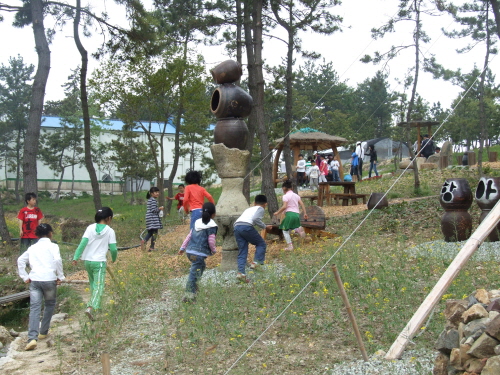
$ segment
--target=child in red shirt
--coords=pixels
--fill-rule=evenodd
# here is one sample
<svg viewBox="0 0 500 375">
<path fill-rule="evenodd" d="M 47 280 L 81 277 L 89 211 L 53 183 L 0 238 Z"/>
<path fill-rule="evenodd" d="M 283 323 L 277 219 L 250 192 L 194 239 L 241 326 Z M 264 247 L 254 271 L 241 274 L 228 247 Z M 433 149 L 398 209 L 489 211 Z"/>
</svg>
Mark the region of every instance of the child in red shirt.
<svg viewBox="0 0 500 375">
<path fill-rule="evenodd" d="M 38 238 L 35 233 L 36 227 L 40 224 L 43 217 L 44 217 L 40 209 L 36 206 L 37 198 L 35 193 L 26 193 L 25 198 L 25 202 L 27 206 L 22 208 L 19 212 L 17 218 L 18 218 L 20 233 L 20 249 L 21 255 L 29 247 L 37 242 Z"/>
<path fill-rule="evenodd" d="M 190 229 L 193 229 L 195 223 L 197 219 L 201 218 L 202 214 L 202 209 L 204 202 L 204 198 L 207 198 L 208 201 L 215 204 L 213 197 L 202 187 L 200 185 L 202 176 L 200 172 L 196 171 L 189 171 L 185 177 L 185 182 L 189 185 L 185 187 L 183 206 L 186 213 L 191 212 Z"/>
</svg>

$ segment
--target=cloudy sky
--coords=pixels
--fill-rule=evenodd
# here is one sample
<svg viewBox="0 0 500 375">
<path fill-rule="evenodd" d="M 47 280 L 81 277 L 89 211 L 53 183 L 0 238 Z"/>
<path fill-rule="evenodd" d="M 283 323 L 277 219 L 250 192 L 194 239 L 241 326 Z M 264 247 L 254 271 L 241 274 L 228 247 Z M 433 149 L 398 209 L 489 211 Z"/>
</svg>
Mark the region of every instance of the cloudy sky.
<svg viewBox="0 0 500 375">
<path fill-rule="evenodd" d="M 385 52 L 391 45 L 405 44 L 410 40 L 412 31 L 410 25 L 398 27 L 396 32 L 381 40 L 372 40 L 370 29 L 381 25 L 397 11 L 398 0 L 376 0 L 354 1 L 344 0 L 343 4 L 332 9 L 344 18 L 343 31 L 329 36 L 321 36 L 309 33 L 300 34 L 305 50 L 320 52 L 326 61 L 331 61 L 341 80 L 353 85 L 373 76 L 380 67 L 362 63 L 358 60 L 365 54 L 371 54 L 375 51 Z M 464 46 L 467 42 L 451 40 L 443 35 L 441 29 L 452 30 L 455 26 L 449 16 L 424 17 L 424 27 L 432 41 L 421 49 L 424 55 L 434 54 L 439 62 L 451 69 L 461 68 L 463 72 L 470 72 L 475 64 L 482 68 L 484 51 L 484 46 L 479 45 L 470 53 L 463 55 L 456 54 L 455 49 Z M 71 26 L 58 30 L 51 46 L 51 69 L 45 99 L 52 100 L 60 99 L 64 96 L 61 86 L 67 79 L 70 70 L 78 65 L 80 57 L 73 41 Z M 12 16 L 4 13 L 5 21 L 0 26 L 0 34 L 2 38 L 0 53 L 0 63 L 7 64 L 9 57 L 20 54 L 26 62 L 36 65 L 37 58 L 34 48 L 32 28 L 16 29 L 11 26 Z M 439 101 L 448 108 L 458 93 L 458 89 L 449 83 L 431 79 L 430 75 L 423 73 L 420 78 L 418 92 L 431 103 Z M 389 81 L 393 90 L 402 91 L 402 87 L 396 83 L 396 79 L 402 79 L 413 62 L 413 52 L 408 51 L 388 65 Z M 267 63 L 273 65 L 282 64 L 287 46 L 275 39 L 265 40 L 264 55 Z M 125 19 L 121 10 L 110 0 L 94 0 L 90 1 L 96 12 L 106 9 L 111 16 L 111 23 L 124 25 Z M 222 47 L 193 46 L 205 56 L 207 71 L 219 62 L 229 58 Z M 91 37 L 82 41 L 89 52 L 94 52 L 104 40 L 102 36 L 96 33 Z M 500 63 L 497 58 L 489 64 L 494 73 L 499 71 Z M 54 21 L 49 18 L 45 21 L 46 28 L 54 28 Z M 4 0 L 8 5 L 19 5 L 19 0 Z M 92 60 L 90 64 L 90 71 L 98 66 L 98 61 Z M 279 28 L 272 34 L 284 36 Z"/>
</svg>

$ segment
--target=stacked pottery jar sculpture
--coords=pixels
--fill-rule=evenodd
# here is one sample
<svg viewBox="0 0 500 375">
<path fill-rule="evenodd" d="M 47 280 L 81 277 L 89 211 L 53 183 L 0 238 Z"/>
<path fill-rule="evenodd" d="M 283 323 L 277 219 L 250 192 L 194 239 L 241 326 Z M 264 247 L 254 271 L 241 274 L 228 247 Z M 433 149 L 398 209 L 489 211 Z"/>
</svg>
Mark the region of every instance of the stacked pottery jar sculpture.
<svg viewBox="0 0 500 375">
<path fill-rule="evenodd" d="M 479 182 L 475 195 L 477 204 L 481 208 L 482 212 L 479 221 L 481 223 L 500 199 L 500 177 L 482 177 Z M 489 234 L 488 238 L 490 242 L 499 241 L 500 224 L 498 224 L 494 230 Z"/>
<path fill-rule="evenodd" d="M 471 234 L 472 230 L 472 218 L 468 212 L 473 200 L 471 188 L 467 180 L 462 178 L 452 178 L 445 181 L 442 187 L 440 197 L 440 202 L 445 211 L 441 221 L 441 229 L 444 235 L 445 242 L 454 242 L 467 240 Z"/>
<path fill-rule="evenodd" d="M 240 79 L 242 72 L 241 64 L 231 59 L 223 62 L 211 70 L 214 80 L 221 85 L 213 92 L 211 100 L 211 111 L 218 118 L 214 132 L 214 144 L 210 147 L 218 174 L 222 181 L 222 192 L 216 207 L 217 214 L 215 219 L 219 228 L 219 234 L 223 237 L 222 250 L 222 258 L 220 269 L 225 270 L 235 269 L 237 263 L 238 247 L 234 236 L 233 227 L 235 221 L 248 206 L 247 201 L 243 194 L 243 183 L 251 153 L 245 149 L 248 138 L 248 128 L 243 118 L 250 114 L 252 107 L 252 97 L 242 89 L 233 83 Z"/>
</svg>

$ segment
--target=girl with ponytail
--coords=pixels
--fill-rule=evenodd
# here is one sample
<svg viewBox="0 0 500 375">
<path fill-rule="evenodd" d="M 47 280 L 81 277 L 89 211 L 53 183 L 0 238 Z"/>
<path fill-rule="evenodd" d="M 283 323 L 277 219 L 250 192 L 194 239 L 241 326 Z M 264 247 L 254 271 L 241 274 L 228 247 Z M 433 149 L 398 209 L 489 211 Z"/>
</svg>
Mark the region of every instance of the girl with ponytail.
<svg viewBox="0 0 500 375">
<path fill-rule="evenodd" d="M 210 202 L 205 202 L 202 207 L 201 218 L 194 223 L 194 228 L 190 230 L 188 235 L 182 244 L 179 253 L 180 256 L 185 252 L 191 263 L 191 266 L 186 287 L 186 295 L 182 301 L 188 303 L 195 301 L 196 294 L 198 290 L 198 283 L 206 267 L 205 261 L 207 257 L 216 253 L 215 239 L 217 232 L 217 225 L 213 220 L 216 213 L 215 205 Z"/>
<path fill-rule="evenodd" d="M 283 232 L 287 246 L 284 250 L 293 250 L 293 245 L 290 234 L 290 230 L 295 230 L 301 237 L 305 237 L 305 232 L 300 223 L 299 206 L 301 207 L 304 213 L 304 219 L 307 220 L 308 216 L 306 212 L 305 206 L 299 195 L 295 194 L 292 189 L 292 182 L 289 179 L 282 184 L 282 189 L 284 194 L 283 199 L 283 205 L 279 210 L 274 213 L 275 216 L 279 215 L 283 212 L 286 212 L 284 220 L 282 220 L 280 227 Z"/>
</svg>

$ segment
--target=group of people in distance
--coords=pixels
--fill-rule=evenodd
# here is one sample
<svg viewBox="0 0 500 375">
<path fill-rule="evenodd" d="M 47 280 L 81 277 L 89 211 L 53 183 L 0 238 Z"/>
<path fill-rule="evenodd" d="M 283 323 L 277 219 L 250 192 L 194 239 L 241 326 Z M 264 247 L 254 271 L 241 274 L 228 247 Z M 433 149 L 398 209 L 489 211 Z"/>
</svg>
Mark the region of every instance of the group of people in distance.
<svg viewBox="0 0 500 375">
<path fill-rule="evenodd" d="M 312 156 L 308 156 L 307 161 L 302 154 L 298 154 L 298 159 L 296 164 L 297 182 L 299 189 L 301 189 L 309 186 L 312 191 L 318 190 L 319 182 L 336 181 L 340 181 L 339 169 L 340 165 L 339 161 L 335 159 L 333 154 L 325 155 L 327 154 L 320 154 L 315 151 Z"/>
<path fill-rule="evenodd" d="M 361 142 L 357 142 L 355 149 L 352 150 L 351 159 L 351 165 L 350 174 L 351 178 L 356 175 L 358 181 L 362 181 L 362 175 L 363 163 L 365 156 L 369 156 L 371 158 L 369 160 L 370 164 L 368 177 L 371 178 L 373 171 L 378 178 L 377 163 L 378 159 L 377 154 L 373 145 L 369 145 L 366 153 L 365 150 Z"/>
<path fill-rule="evenodd" d="M 36 349 L 38 340 L 47 338 L 51 319 L 56 303 L 56 287 L 65 279 L 59 246 L 52 242 L 53 230 L 50 224 L 42 223 L 43 215 L 41 211 L 36 205 L 36 194 L 28 193 L 25 198 L 26 205 L 18 214 L 21 235 L 20 254 L 17 262 L 19 275 L 29 285 L 31 302 L 29 320 L 27 350 Z M 178 200 L 178 209 L 191 214 L 190 230 L 183 242 L 178 253 L 186 255 L 191 264 L 187 281 L 184 302 L 194 302 L 198 291 L 198 284 L 206 267 L 206 258 L 216 253 L 216 245 L 217 225 L 215 221 L 216 210 L 213 197 L 201 186 L 201 174 L 196 171 L 189 171 L 185 176 L 186 186 L 179 185 L 179 192 L 174 199 Z M 108 207 L 103 207 L 95 213 L 95 222 L 87 227 L 73 257 L 74 266 L 81 259 L 87 272 L 90 286 L 90 297 L 84 312 L 92 322 L 101 307 L 101 302 L 104 291 L 107 261 L 106 257 L 109 249 L 112 262 L 116 261 L 118 252 L 115 231 L 110 227 L 113 217 L 113 210 Z M 270 229 L 263 221 L 267 200 L 266 195 L 257 195 L 253 206 L 247 209 L 239 216 L 234 225 L 234 233 L 239 251 L 237 261 L 238 272 L 236 276 L 237 281 L 246 283 L 250 281 L 246 274 L 246 269 L 249 243 L 256 246 L 255 256 L 249 267 L 254 270 L 265 263 L 267 244 L 253 226 Z M 286 214 L 280 225 L 287 244 L 285 250 L 293 250 L 291 235 L 292 229 L 304 238 L 305 232 L 300 223 L 300 208 L 306 221 L 308 217 L 301 197 L 293 192 L 291 181 L 285 181 L 282 186 L 283 192 L 283 205 L 274 215 Z M 141 243 L 143 249 L 150 239 L 150 251 L 154 250 L 156 237 L 162 226 L 159 214 L 164 208 L 158 206 L 159 189 L 152 186 L 147 195 L 146 219 L 147 235 Z M 44 313 L 40 324 L 40 316 L 44 300 Z M 26 270 L 28 264 L 30 268 L 29 274 Z"/>
</svg>

